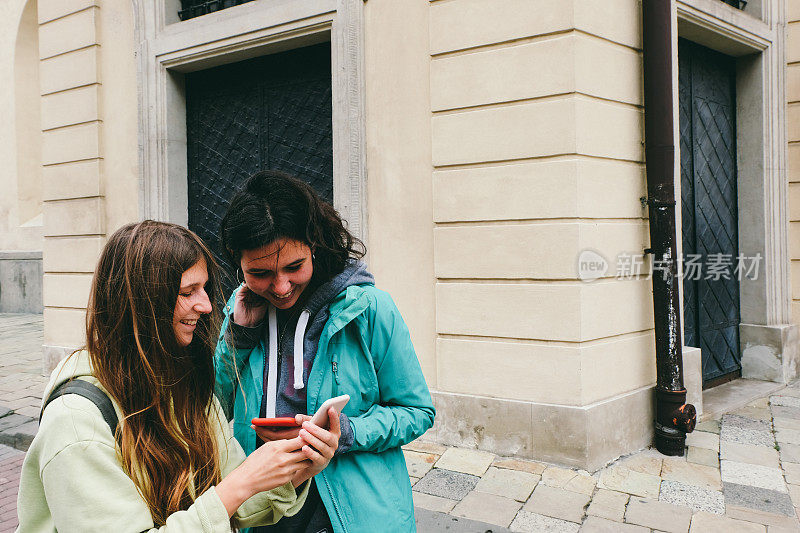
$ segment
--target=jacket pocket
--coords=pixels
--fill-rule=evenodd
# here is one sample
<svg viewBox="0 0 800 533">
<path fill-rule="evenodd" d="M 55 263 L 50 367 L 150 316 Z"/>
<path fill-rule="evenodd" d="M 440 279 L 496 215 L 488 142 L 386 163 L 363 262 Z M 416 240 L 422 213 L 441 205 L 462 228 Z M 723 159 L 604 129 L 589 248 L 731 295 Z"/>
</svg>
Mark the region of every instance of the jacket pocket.
<svg viewBox="0 0 800 533">
<path fill-rule="evenodd" d="M 362 354 L 360 349 L 355 348 L 349 344 L 330 344 L 330 360 L 335 395 L 349 394 L 350 400 L 344 411 L 348 416 L 356 416 L 366 412 L 369 408 L 378 403 L 380 397 L 376 372 L 369 359 Z"/>
</svg>

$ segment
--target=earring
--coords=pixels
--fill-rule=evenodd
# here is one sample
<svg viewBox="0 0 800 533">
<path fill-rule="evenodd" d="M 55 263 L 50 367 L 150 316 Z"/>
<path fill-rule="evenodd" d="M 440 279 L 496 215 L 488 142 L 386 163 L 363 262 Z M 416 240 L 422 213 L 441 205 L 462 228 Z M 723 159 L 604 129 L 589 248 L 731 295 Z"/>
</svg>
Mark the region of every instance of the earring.
<svg viewBox="0 0 800 533">
<path fill-rule="evenodd" d="M 236 270 L 236 279 L 239 284 L 242 285 L 244 284 L 244 281 L 239 279 L 239 273 L 241 270 L 242 269 L 238 268 Z M 242 279 L 243 277 L 243 271 L 242 273 Z"/>
</svg>

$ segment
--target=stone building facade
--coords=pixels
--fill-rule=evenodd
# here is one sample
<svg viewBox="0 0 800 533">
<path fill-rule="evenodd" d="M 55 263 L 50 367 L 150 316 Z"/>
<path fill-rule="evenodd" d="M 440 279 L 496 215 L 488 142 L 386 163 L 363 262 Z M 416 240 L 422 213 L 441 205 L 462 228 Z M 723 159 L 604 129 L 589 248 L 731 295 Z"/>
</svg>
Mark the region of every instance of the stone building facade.
<svg viewBox="0 0 800 533">
<path fill-rule="evenodd" d="M 648 244 L 643 138 L 641 3 L 636 0 L 367 0 L 257 0 L 182 21 L 180 0 L 8 0 L 3 6 L 0 70 L 9 82 L 0 87 L 4 137 L 5 166 L 1 170 L 0 266 L 4 251 L 43 253 L 44 365 L 48 368 L 83 341 L 84 316 L 92 269 L 107 236 L 126 222 L 152 217 L 192 225 L 192 110 L 197 73 L 315 46 L 329 46 L 333 202 L 369 249 L 368 261 L 380 287 L 391 292 L 408 323 L 439 414 L 429 439 L 595 470 L 613 458 L 651 444 L 655 365 L 651 284 L 646 275 L 617 276 L 623 254 L 639 255 Z M 800 29 L 800 0 L 750 0 L 743 9 L 721 0 L 672 0 L 674 24 L 675 141 L 681 146 L 679 48 L 686 45 L 724 55 L 733 89 L 731 147 L 737 254 L 763 257 L 760 274 L 735 285 L 736 317 L 726 328 L 741 377 L 784 382 L 797 376 L 797 315 L 800 304 Z M 700 347 L 684 348 L 684 365 L 690 400 L 701 408 L 704 356 Z M 608 261 L 606 272 L 589 284 L 579 276 L 579 257 L 588 250 Z M 676 198 L 681 198 L 681 153 L 676 154 Z"/>
</svg>

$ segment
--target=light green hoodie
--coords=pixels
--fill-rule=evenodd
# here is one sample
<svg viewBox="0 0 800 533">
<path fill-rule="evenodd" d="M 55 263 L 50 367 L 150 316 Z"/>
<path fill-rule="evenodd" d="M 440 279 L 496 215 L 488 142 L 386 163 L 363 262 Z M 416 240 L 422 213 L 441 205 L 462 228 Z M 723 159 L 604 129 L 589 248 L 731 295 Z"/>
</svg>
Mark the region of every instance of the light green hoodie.
<svg viewBox="0 0 800 533">
<path fill-rule="evenodd" d="M 188 509 L 171 514 L 163 527 L 155 528 L 147 505 L 132 480 L 123 470 L 116 451 L 113 437 L 99 410 L 90 400 L 73 393 L 56 398 L 48 407 L 22 466 L 18 500 L 19 527 L 16 533 L 125 532 L 144 532 L 176 533 L 181 532 L 230 533 L 232 524 L 236 527 L 272 524 L 285 515 L 291 516 L 301 508 L 306 496 L 308 487 L 298 496 L 290 483 L 267 492 L 260 493 L 247 500 L 230 521 L 223 504 L 213 487 L 198 497 Z M 215 397 L 211 417 L 218 441 L 222 478 L 244 461 L 245 455 L 239 443 L 234 439 L 220 406 Z M 44 397 L 62 382 L 77 376 L 100 387 L 93 375 L 88 353 L 80 352 L 60 363 L 53 372 Z M 118 406 L 114 404 L 118 418 L 123 420 Z"/>
</svg>

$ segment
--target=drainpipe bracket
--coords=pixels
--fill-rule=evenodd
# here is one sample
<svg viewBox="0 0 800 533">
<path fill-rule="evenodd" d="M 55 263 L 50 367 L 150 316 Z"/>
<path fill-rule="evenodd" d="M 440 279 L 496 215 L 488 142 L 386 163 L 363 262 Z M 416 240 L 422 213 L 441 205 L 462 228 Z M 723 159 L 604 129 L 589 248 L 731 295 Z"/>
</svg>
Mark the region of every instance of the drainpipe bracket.
<svg viewBox="0 0 800 533">
<path fill-rule="evenodd" d="M 676 199 L 667 200 L 663 200 L 655 198 L 648 198 L 646 202 L 647 205 L 653 208 L 668 207 L 672 207 L 676 206 Z"/>
</svg>

